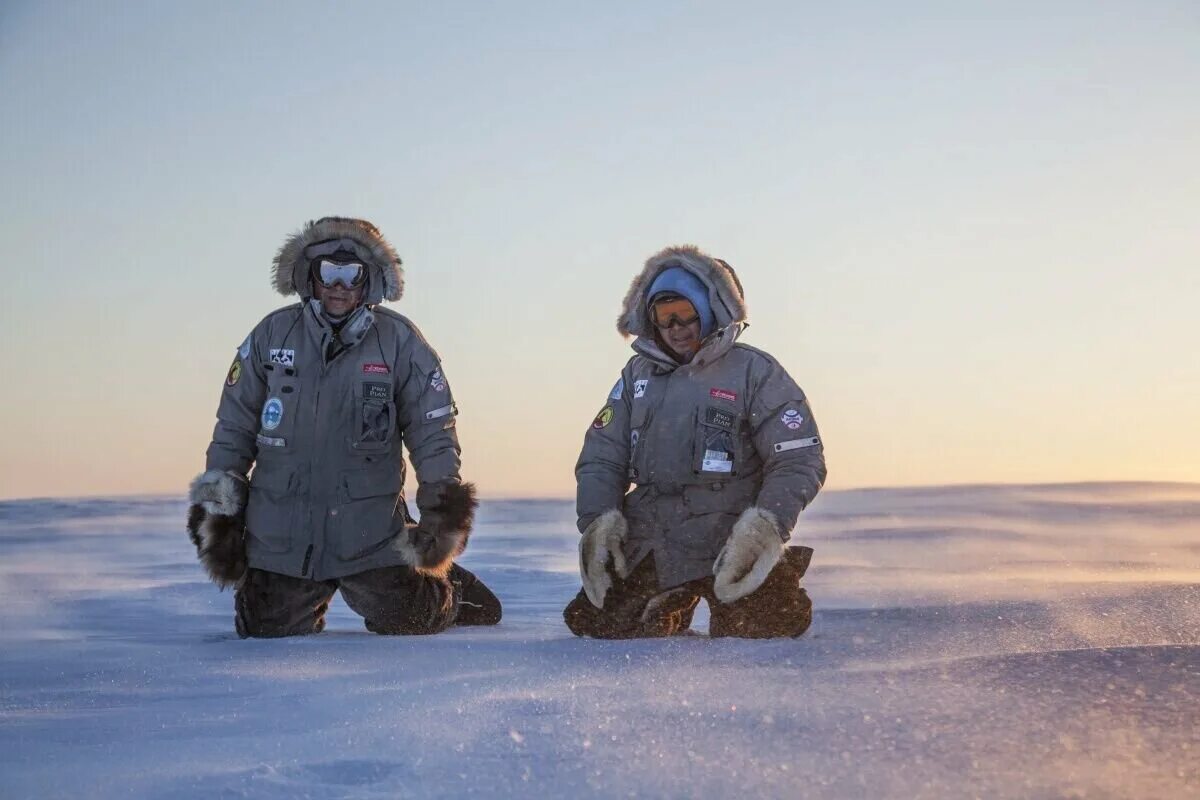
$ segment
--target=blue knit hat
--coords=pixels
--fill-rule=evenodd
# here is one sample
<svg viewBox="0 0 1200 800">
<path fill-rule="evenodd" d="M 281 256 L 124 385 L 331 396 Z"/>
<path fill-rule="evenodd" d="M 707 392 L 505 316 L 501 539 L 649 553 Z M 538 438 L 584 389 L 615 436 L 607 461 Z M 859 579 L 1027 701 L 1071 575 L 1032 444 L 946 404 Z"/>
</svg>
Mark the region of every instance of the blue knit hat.
<svg viewBox="0 0 1200 800">
<path fill-rule="evenodd" d="M 701 338 L 707 337 L 715 328 L 715 319 L 711 306 L 708 287 L 692 272 L 682 267 L 671 267 L 662 271 L 652 283 L 647 293 L 647 307 L 651 304 L 656 295 L 668 292 L 684 297 L 694 306 L 700 318 L 701 326 Z"/>
</svg>

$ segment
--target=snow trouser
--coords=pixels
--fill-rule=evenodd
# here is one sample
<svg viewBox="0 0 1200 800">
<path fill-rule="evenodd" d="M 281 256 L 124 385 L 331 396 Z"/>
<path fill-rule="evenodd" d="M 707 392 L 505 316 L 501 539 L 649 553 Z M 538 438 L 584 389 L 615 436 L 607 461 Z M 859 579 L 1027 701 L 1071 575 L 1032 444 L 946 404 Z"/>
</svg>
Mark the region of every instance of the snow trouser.
<svg viewBox="0 0 1200 800">
<path fill-rule="evenodd" d="M 439 633 L 453 625 L 497 624 L 502 616 L 498 598 L 474 575 L 455 563 L 445 577 L 423 574 L 406 565 L 378 568 L 335 579 L 319 581 L 293 577 L 253 568 L 248 570 L 235 594 L 235 626 L 240 637 L 270 638 L 320 633 L 325 627 L 325 613 L 335 592 L 340 591 L 347 605 L 362 617 L 368 630 L 380 634 L 410 635 Z"/>
<path fill-rule="evenodd" d="M 710 607 L 710 637 L 755 638 L 795 637 L 805 632 L 811 623 L 812 603 L 800 582 L 811 556 L 811 549 L 790 546 L 758 590 L 732 603 L 721 603 L 713 594 L 713 577 L 698 579 L 664 591 L 659 589 L 653 554 L 644 559 L 625 580 L 615 577 L 601 609 L 596 608 L 581 590 L 563 612 L 566 625 L 576 635 L 607 639 L 616 639 L 671 636 L 688 631 L 696 607 L 703 598 Z"/>
</svg>

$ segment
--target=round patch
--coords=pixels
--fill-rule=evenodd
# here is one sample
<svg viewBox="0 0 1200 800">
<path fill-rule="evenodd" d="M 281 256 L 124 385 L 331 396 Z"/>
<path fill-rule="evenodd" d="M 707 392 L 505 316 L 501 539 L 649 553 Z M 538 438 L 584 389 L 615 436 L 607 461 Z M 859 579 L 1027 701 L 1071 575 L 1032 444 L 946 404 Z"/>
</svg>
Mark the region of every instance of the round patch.
<svg viewBox="0 0 1200 800">
<path fill-rule="evenodd" d="M 227 386 L 231 387 L 237 384 L 240 379 L 242 372 L 242 364 L 240 358 L 235 358 L 227 374 L 226 383 Z"/>
<path fill-rule="evenodd" d="M 442 392 L 446 390 L 447 386 L 446 382 L 442 373 L 439 369 L 432 374 L 430 380 L 430 385 L 436 392 Z"/>
<path fill-rule="evenodd" d="M 606 427 L 612 420 L 614 413 L 612 406 L 606 406 L 596 417 L 591 425 L 595 429 L 600 429 Z"/>
<path fill-rule="evenodd" d="M 264 405 L 262 412 L 261 419 L 262 428 L 269 431 L 278 428 L 282 420 L 284 409 L 282 401 L 279 398 L 273 397 L 268 399 Z"/>
<path fill-rule="evenodd" d="M 800 428 L 804 420 L 803 416 L 796 409 L 788 409 L 781 415 L 781 420 L 785 426 L 792 430 L 796 430 Z"/>
</svg>

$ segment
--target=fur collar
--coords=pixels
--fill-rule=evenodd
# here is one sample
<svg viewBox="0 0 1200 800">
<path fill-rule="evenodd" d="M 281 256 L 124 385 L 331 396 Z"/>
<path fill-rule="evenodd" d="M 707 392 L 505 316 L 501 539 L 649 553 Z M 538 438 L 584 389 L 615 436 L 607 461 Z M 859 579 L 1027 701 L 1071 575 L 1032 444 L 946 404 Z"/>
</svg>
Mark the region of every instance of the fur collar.
<svg viewBox="0 0 1200 800">
<path fill-rule="evenodd" d="M 623 303 L 622 312 L 617 321 L 617 329 L 624 336 L 636 336 L 653 337 L 653 332 L 647 318 L 645 294 L 658 274 L 670 267 L 683 267 L 698 277 L 708 288 L 717 330 L 747 319 L 747 311 L 742 287 L 732 267 L 724 261 L 707 255 L 691 244 L 667 248 L 649 258 L 641 272 L 633 279 Z"/>
<path fill-rule="evenodd" d="M 366 220 L 342 217 L 326 217 L 309 222 L 285 241 L 273 260 L 273 282 L 275 290 L 285 296 L 297 294 L 307 298 L 310 292 L 308 275 L 309 261 L 304 250 L 311 245 L 331 239 L 347 239 L 353 244 L 355 252 L 368 264 L 371 285 L 365 303 L 374 305 L 384 300 L 395 301 L 401 298 L 404 288 L 404 280 L 400 257 L 375 226 Z"/>
</svg>

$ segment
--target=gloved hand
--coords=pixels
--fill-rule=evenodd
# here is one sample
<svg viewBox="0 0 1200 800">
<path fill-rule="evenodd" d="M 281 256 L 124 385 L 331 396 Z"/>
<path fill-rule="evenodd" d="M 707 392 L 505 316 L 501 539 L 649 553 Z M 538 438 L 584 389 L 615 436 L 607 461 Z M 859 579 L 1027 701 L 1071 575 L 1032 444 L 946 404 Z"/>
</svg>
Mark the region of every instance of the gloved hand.
<svg viewBox="0 0 1200 800">
<path fill-rule="evenodd" d="M 753 592 L 761 586 L 784 552 L 784 543 L 778 521 L 769 511 L 753 506 L 744 511 L 735 523 L 731 534 L 719 554 L 714 564 L 714 593 L 721 603 L 731 603 Z"/>
<path fill-rule="evenodd" d="M 240 580 L 247 568 L 244 538 L 244 512 L 248 494 L 247 479 L 235 473 L 216 470 L 209 470 L 199 475 L 192 483 L 189 492 L 190 504 L 187 525 L 189 536 L 197 551 L 197 556 L 211 578 L 221 589 Z"/>
<path fill-rule="evenodd" d="M 421 572 L 442 575 L 448 571 L 454 559 L 464 551 L 468 541 L 478 504 L 474 483 L 441 483 L 420 485 L 417 498 L 421 521 L 408 527 L 407 536 L 398 537 L 396 548 L 403 552 L 406 560 Z"/>
<path fill-rule="evenodd" d="M 580 542 L 580 567 L 583 589 L 589 601 L 598 608 L 603 608 L 605 596 L 612 585 L 612 576 L 609 571 L 608 564 L 611 558 L 613 572 L 620 578 L 628 577 L 628 570 L 622 546 L 626 540 L 628 528 L 626 520 L 619 509 L 610 509 L 594 520 L 585 530 Z"/>
</svg>

